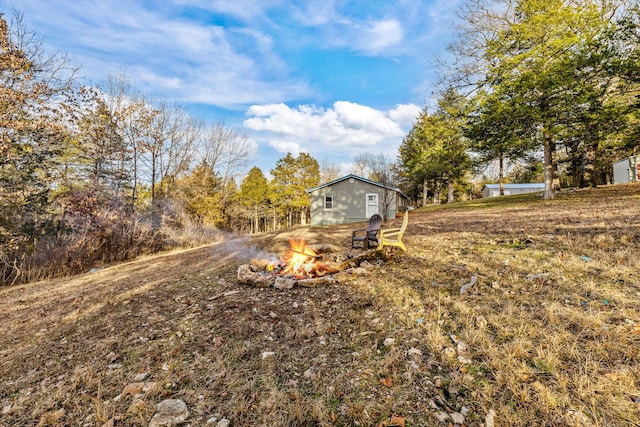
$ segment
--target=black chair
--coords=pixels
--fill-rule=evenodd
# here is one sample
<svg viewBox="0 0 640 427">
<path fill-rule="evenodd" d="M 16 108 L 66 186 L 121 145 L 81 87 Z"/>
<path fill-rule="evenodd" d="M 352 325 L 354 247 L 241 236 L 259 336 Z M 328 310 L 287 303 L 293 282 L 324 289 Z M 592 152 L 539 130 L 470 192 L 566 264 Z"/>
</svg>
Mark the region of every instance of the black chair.
<svg viewBox="0 0 640 427">
<path fill-rule="evenodd" d="M 378 246 L 378 242 L 377 235 L 382 226 L 383 219 L 381 215 L 375 214 L 369 218 L 367 229 L 360 229 L 352 232 L 352 249 L 360 246 L 359 242 L 362 242 L 362 248 L 365 249 L 373 248 Z"/>
</svg>

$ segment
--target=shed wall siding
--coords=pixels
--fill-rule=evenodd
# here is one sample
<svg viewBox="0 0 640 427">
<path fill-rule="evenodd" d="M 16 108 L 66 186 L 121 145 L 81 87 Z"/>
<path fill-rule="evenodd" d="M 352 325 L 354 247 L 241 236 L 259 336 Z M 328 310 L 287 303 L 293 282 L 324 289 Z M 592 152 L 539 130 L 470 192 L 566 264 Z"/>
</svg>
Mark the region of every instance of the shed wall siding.
<svg viewBox="0 0 640 427">
<path fill-rule="evenodd" d="M 352 183 L 347 180 L 341 181 L 328 187 L 324 187 L 316 190 L 311 194 L 311 226 L 338 224 L 366 221 L 366 194 L 373 193 L 380 194 L 379 199 L 379 210 L 382 215 L 383 202 L 382 199 L 382 189 L 374 185 L 354 179 Z M 329 211 L 324 210 L 324 195 L 329 195 L 333 196 L 333 210 Z M 395 217 L 396 210 L 395 193 L 393 202 L 390 207 L 389 218 Z"/>
<path fill-rule="evenodd" d="M 634 156 L 621 160 L 613 164 L 614 182 L 616 184 L 634 182 L 640 181 L 640 156 Z"/>
<path fill-rule="evenodd" d="M 544 191 L 544 185 L 540 186 L 512 187 L 505 183 L 504 190 L 504 196 L 531 193 Z M 495 188 L 486 186 L 482 189 L 483 198 L 500 196 L 500 191 L 499 187 Z"/>
</svg>

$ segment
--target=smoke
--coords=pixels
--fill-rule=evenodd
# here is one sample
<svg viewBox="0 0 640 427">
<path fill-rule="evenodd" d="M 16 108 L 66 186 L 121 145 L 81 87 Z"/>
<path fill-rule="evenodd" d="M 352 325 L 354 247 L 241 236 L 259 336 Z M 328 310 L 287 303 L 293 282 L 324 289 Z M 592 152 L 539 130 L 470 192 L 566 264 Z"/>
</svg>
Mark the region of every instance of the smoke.
<svg viewBox="0 0 640 427">
<path fill-rule="evenodd" d="M 261 249 L 250 243 L 250 238 L 245 236 L 239 236 L 228 233 L 230 234 L 220 235 L 220 242 L 215 246 L 215 250 L 218 255 L 221 252 L 241 262 L 245 262 L 254 259 L 261 259 L 276 263 L 280 261 L 279 257 L 275 254 Z"/>
</svg>

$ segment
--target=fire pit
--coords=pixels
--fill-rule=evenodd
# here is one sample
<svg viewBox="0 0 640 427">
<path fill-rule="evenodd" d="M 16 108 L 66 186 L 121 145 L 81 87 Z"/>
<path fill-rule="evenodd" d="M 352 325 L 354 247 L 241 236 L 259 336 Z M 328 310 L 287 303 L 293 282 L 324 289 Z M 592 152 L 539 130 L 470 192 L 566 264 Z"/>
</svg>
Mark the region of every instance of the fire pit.
<svg viewBox="0 0 640 427">
<path fill-rule="evenodd" d="M 331 245 L 307 245 L 304 241 L 292 240 L 290 244 L 290 248 L 281 259 L 253 259 L 247 264 L 240 265 L 237 272 L 237 278 L 241 284 L 252 285 L 258 287 L 274 287 L 278 289 L 290 289 L 295 286 L 314 287 L 333 284 L 346 280 L 354 274 L 361 274 L 364 270 L 359 266 L 366 260 L 368 261 L 381 258 L 377 250 L 354 253 L 346 253 L 336 252 L 336 247 Z"/>
</svg>

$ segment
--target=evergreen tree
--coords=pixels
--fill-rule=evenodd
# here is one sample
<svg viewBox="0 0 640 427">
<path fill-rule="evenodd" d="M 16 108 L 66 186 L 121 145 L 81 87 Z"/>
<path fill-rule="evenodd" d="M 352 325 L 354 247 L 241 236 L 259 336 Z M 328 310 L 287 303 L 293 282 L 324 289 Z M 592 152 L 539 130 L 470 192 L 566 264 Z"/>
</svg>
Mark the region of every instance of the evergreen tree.
<svg viewBox="0 0 640 427">
<path fill-rule="evenodd" d="M 254 233 L 261 231 L 260 222 L 264 217 L 269 199 L 269 184 L 261 169 L 254 166 L 243 180 L 240 186 L 240 190 L 238 197 L 239 203 L 252 213 L 251 228 Z"/>
<path fill-rule="evenodd" d="M 275 167 L 271 172 L 273 179 L 271 183 L 271 187 L 273 191 L 275 205 L 286 218 L 287 228 L 297 223 L 306 223 L 309 216 L 310 202 L 310 196 L 305 190 L 318 185 L 320 181 L 320 168 L 318 162 L 311 156 L 307 153 L 301 153 L 298 157 L 294 157 L 290 152 L 285 157 L 278 160 Z"/>
<path fill-rule="evenodd" d="M 420 186 L 423 197 L 423 204 L 426 204 L 427 189 L 430 185 L 434 203 L 440 203 L 442 188 L 448 188 L 448 202 L 452 202 L 454 197 L 453 191 L 456 180 L 463 179 L 470 167 L 470 161 L 467 153 L 468 143 L 463 133 L 465 114 L 465 103 L 463 98 L 452 89 L 448 89 L 440 97 L 436 111 L 430 115 L 426 109 L 422 111 L 417 120 L 399 148 L 399 159 L 398 170 L 405 184 L 410 186 L 409 192 L 415 194 L 420 192 Z"/>
</svg>

